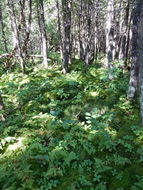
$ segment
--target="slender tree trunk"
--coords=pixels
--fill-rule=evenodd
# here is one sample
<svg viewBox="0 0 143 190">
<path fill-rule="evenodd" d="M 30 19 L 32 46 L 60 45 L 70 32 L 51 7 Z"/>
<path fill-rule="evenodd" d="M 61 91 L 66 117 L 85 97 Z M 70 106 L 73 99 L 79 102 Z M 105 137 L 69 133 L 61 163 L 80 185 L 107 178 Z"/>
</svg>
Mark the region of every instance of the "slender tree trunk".
<svg viewBox="0 0 143 190">
<path fill-rule="evenodd" d="M 6 38 L 5 29 L 4 31 L 5 26 L 4 28 L 3 18 L 3 14 L 2 9 L 3 9 L 2 4 L 0 1 L 0 22 L 2 34 L 3 44 L 4 42 L 5 51 L 8 52 L 7 42 Z"/>
<path fill-rule="evenodd" d="M 140 4 L 140 0 L 135 0 L 134 2 L 132 14 L 132 41 L 131 58 L 131 68 L 130 77 L 128 93 L 128 98 L 134 99 L 133 98 L 135 97 L 135 93 L 137 89 L 138 85 L 139 73 L 139 56 L 139 52 L 138 37 L 139 39 L 138 27 L 140 19 Z"/>
<path fill-rule="evenodd" d="M 39 24 L 41 36 L 41 46 L 43 58 L 43 64 L 45 68 L 48 68 L 47 51 L 48 51 L 47 44 L 47 38 L 46 33 L 45 20 L 44 11 L 44 7 L 43 0 L 38 0 L 38 10 L 39 20 Z"/>
<path fill-rule="evenodd" d="M 124 60 L 126 69 L 128 66 L 128 62 L 130 61 L 129 57 L 130 53 L 130 46 L 131 38 L 130 40 L 131 26 L 131 17 L 128 24 L 127 34 L 127 38 L 125 52 L 125 62 Z"/>
<path fill-rule="evenodd" d="M 59 36 L 60 40 L 59 38 L 60 42 L 59 40 L 60 49 L 61 57 L 63 60 L 63 41 L 62 36 L 61 25 L 60 12 L 59 0 L 56 0 L 57 12 L 58 21 L 57 19 L 58 29 Z"/>
<path fill-rule="evenodd" d="M 139 72 L 140 70 L 139 74 L 140 78 L 139 76 L 140 81 L 139 79 L 140 83 L 140 109 L 142 124 L 143 126 L 143 2 L 142 0 L 138 0 L 138 3 L 140 7 L 140 15 L 138 31 L 139 39 L 139 61 L 138 59 L 140 67 Z"/>
<path fill-rule="evenodd" d="M 129 2 L 128 0 L 127 6 L 125 8 L 125 14 L 122 10 L 120 13 L 119 30 L 120 35 L 119 48 L 119 60 L 121 60 L 125 59 L 126 51 L 127 38 L 128 32 L 129 12 Z M 120 1 L 121 5 L 120 3 L 120 8 L 124 6 L 122 1 L 121 3 Z"/>
<path fill-rule="evenodd" d="M 26 23 L 25 12 L 24 11 L 26 7 L 26 3 L 25 0 L 19 0 L 19 2 L 20 8 L 19 6 L 20 13 L 20 17 L 19 21 L 20 29 L 22 33 L 22 38 L 23 36 L 26 37 L 24 36 L 26 33 Z"/>
<path fill-rule="evenodd" d="M 85 54 L 85 68 L 88 66 L 91 58 L 91 48 L 92 44 L 94 41 L 93 42 L 91 41 L 92 37 L 92 31 L 93 33 L 92 29 L 91 24 L 92 26 L 91 17 L 91 13 L 92 15 L 91 9 L 91 5 L 93 8 L 93 4 L 89 1 L 88 0 L 87 11 L 87 15 L 86 19 L 87 25 L 86 43 Z"/>
<path fill-rule="evenodd" d="M 125 62 L 124 60 L 125 64 L 125 65 L 127 69 L 127 63 L 129 58 L 129 54 L 130 46 L 129 48 L 130 42 L 130 37 L 131 23 L 131 16 L 130 11 L 131 13 L 130 8 L 130 0 L 128 0 L 127 6 L 126 9 L 125 26 L 126 24 L 126 37 L 125 52 Z"/>
<path fill-rule="evenodd" d="M 95 37 L 94 42 L 95 40 L 95 58 L 97 61 L 98 55 L 98 51 L 99 53 L 98 49 L 99 43 L 99 12 L 97 12 L 95 18 Z M 98 10 L 99 4 L 99 0 L 97 0 L 97 3 L 96 1 L 95 5 L 97 8 Z"/>
<path fill-rule="evenodd" d="M 79 32 L 78 36 L 79 44 L 79 52 L 80 60 L 84 61 L 84 55 L 83 42 L 82 43 L 83 39 L 82 41 L 83 36 L 82 35 L 83 21 L 83 0 L 80 0 L 80 6 L 79 4 L 80 8 L 78 15 L 79 19 L 78 20 L 79 24 L 78 22 L 79 28 Z"/>
<path fill-rule="evenodd" d="M 28 14 L 27 23 L 26 20 L 26 12 L 23 10 L 26 10 L 26 1 L 24 0 L 20 0 L 20 22 L 22 26 L 21 29 L 21 33 L 23 34 L 21 34 L 23 38 L 23 43 L 22 50 L 23 58 L 25 61 L 28 54 L 28 48 L 30 37 L 31 28 L 32 14 L 32 0 L 29 0 L 28 3 Z"/>
<path fill-rule="evenodd" d="M 22 52 L 20 44 L 19 33 L 17 25 L 15 13 L 14 8 L 14 4 L 13 0 L 8 0 L 8 10 L 11 23 L 12 34 L 13 36 L 13 50 L 15 50 L 15 53 L 16 51 L 19 57 L 20 65 L 23 72 L 25 72 L 25 64 L 23 59 Z"/>
<path fill-rule="evenodd" d="M 71 10 L 72 4 L 71 0 L 62 0 L 62 7 L 63 17 L 62 15 L 63 21 L 63 61 L 62 65 L 63 73 L 67 73 L 68 72 L 68 68 L 70 63 L 71 53 L 71 47 L 70 49 L 71 45 Z"/>
<path fill-rule="evenodd" d="M 106 52 L 107 64 L 109 72 L 109 79 L 112 79 L 112 70 L 113 66 L 112 63 L 114 59 L 114 32 L 113 23 L 113 19 L 114 13 L 113 15 L 114 7 L 114 0 L 108 0 L 107 9 L 107 13 L 106 28 Z"/>
</svg>

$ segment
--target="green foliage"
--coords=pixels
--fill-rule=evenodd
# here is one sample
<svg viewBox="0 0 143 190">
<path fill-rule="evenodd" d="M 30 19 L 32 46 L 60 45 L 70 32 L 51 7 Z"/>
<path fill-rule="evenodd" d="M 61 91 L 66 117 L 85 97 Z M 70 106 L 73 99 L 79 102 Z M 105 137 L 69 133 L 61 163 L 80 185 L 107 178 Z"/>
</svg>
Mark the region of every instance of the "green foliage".
<svg viewBox="0 0 143 190">
<path fill-rule="evenodd" d="M 121 77 L 119 72 L 115 69 L 115 77 L 113 81 L 108 81 L 107 71 L 98 67 L 97 69 L 94 65 L 89 67 L 86 74 L 79 68 L 66 75 L 62 75 L 56 68 L 46 70 L 34 71 L 28 75 L 24 74 L 13 73 L 3 74 L 0 83 L 0 87 L 6 107 L 7 120 L 0 124 L 0 189 L 5 190 L 25 189 L 32 190 L 38 189 L 43 190 L 103 190 L 110 189 L 117 190 L 121 189 L 125 190 L 129 189 L 134 190 L 143 188 L 143 172 L 142 168 L 143 156 L 143 131 L 138 125 L 139 119 L 137 102 L 133 103 L 126 100 L 126 93 L 128 81 L 126 74 Z"/>
</svg>

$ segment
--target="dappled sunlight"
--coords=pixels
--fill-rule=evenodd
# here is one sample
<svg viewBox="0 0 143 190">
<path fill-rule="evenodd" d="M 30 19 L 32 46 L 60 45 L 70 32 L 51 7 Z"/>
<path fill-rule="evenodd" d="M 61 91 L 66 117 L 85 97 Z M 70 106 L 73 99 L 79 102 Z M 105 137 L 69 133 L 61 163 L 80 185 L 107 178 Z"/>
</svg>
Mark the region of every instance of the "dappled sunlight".
<svg viewBox="0 0 143 190">
<path fill-rule="evenodd" d="M 17 139 L 16 137 L 16 142 L 13 144 L 8 145 L 7 149 L 5 153 L 8 154 L 6 153 L 10 151 L 12 154 L 13 152 L 18 150 L 19 151 L 23 151 L 26 147 L 23 142 L 25 139 L 24 137 L 18 137 Z"/>
<path fill-rule="evenodd" d="M 0 190 L 143 190 L 143 67 L 143 0 L 66 0 L 0 0 Z"/>
<path fill-rule="evenodd" d="M 81 188 L 87 187 L 89 188 L 95 185 L 103 186 L 105 182 L 109 188 L 115 190 L 119 183 L 125 179 L 128 182 L 123 186 L 128 189 L 131 177 L 127 177 L 125 173 L 135 172 L 131 165 L 138 163 L 141 167 L 141 152 L 138 148 L 142 142 L 141 133 L 137 134 L 135 129 L 132 131 L 130 127 L 137 124 L 138 112 L 138 108 L 128 101 L 124 95 L 126 91 L 127 79 L 121 81 L 117 79 L 111 81 L 107 80 L 106 73 L 106 69 L 95 68 L 93 64 L 89 70 L 90 75 L 82 73 L 82 71 L 74 72 L 63 76 L 56 68 L 52 70 L 47 70 L 33 71 L 30 75 L 18 76 L 13 78 L 14 85 L 7 86 L 9 79 L 9 75 L 1 79 L 2 89 L 8 111 L 8 118 L 4 124 L 0 127 L 2 138 L 11 137 L 10 141 L 4 143 L 1 152 L 1 162 L 3 166 L 0 170 L 0 174 L 4 174 L 0 180 L 4 180 L 1 184 L 6 183 L 9 189 L 11 181 L 19 181 L 24 184 L 25 188 L 34 189 L 39 189 L 39 179 L 49 188 L 60 190 L 66 189 L 67 186 L 76 188 L 79 184 Z M 9 182 L 6 182 L 6 175 L 9 175 Z M 137 170 L 134 175 L 142 175 Z M 20 187 L 16 183 L 14 187 Z M 10 111 L 13 105 L 13 112 Z M 12 101 L 12 96 L 15 101 Z"/>
<path fill-rule="evenodd" d="M 97 97 L 99 95 L 98 92 L 94 91 L 92 92 L 90 92 L 89 95 L 93 97 Z"/>
</svg>

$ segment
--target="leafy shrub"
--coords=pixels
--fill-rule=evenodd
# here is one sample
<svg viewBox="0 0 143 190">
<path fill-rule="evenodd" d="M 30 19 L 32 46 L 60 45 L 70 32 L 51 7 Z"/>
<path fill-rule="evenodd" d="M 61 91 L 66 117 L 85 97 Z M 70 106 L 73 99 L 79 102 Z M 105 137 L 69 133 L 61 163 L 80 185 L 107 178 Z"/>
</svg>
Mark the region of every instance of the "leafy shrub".
<svg viewBox="0 0 143 190">
<path fill-rule="evenodd" d="M 28 75 L 14 73 L 4 74 L 0 82 L 0 86 L 6 106 L 7 116 L 7 120 L 0 124 L 0 165 L 0 188 L 3 190 L 27 189 L 56 190 L 97 190 L 142 189 L 143 173 L 142 169 L 143 155 L 143 132 L 138 123 L 138 106 L 127 100 L 125 95 L 129 78 L 125 74 L 124 80 L 120 80 L 120 76 L 119 72 L 115 70 L 115 77 L 113 81 L 107 80 L 107 73 L 106 69 L 97 68 L 93 65 L 88 70 L 86 74 L 79 68 L 66 75 L 60 74 L 56 68 L 47 70 L 34 71 Z M 7 141 L 7 137 L 12 140 Z"/>
</svg>

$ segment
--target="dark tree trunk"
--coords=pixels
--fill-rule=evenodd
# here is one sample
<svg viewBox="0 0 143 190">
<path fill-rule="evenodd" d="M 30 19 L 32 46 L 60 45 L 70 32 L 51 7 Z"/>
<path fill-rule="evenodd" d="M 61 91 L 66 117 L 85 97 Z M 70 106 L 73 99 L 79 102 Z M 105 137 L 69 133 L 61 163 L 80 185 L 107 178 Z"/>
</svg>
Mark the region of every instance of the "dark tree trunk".
<svg viewBox="0 0 143 190">
<path fill-rule="evenodd" d="M 26 20 L 26 13 L 23 11 L 26 9 L 25 5 L 26 7 L 26 2 L 25 0 L 21 0 L 20 3 L 21 17 L 20 21 L 21 19 L 22 28 L 23 42 L 22 51 L 24 59 L 26 59 L 26 58 L 28 55 L 28 47 L 30 39 L 31 26 L 32 18 L 32 0 L 29 0 L 28 3 L 28 14 L 27 23 Z"/>
<path fill-rule="evenodd" d="M 82 40 L 83 42 L 82 37 L 83 39 L 82 35 L 83 21 L 83 0 L 80 0 L 80 5 L 78 6 L 80 6 L 78 15 L 79 19 L 78 20 L 79 24 L 78 22 L 79 28 L 78 38 L 79 42 L 79 56 L 82 61 L 84 61 L 84 51 L 83 44 Z"/>
<path fill-rule="evenodd" d="M 126 9 L 125 23 L 126 29 L 125 31 L 126 35 L 125 51 L 125 57 L 124 55 L 125 61 L 124 60 L 126 68 L 128 67 L 127 63 L 129 58 L 129 54 L 130 46 L 129 48 L 130 42 L 130 37 L 131 23 L 131 16 L 130 11 L 131 13 L 130 8 L 130 0 L 128 0 L 127 6 Z"/>
<path fill-rule="evenodd" d="M 140 67 L 139 72 L 139 74 L 140 78 L 139 76 L 140 81 L 139 79 L 140 83 L 140 109 L 142 124 L 143 126 L 143 2 L 142 0 L 138 0 L 138 3 L 140 7 L 140 15 L 138 31 L 139 41 L 138 39 L 139 45 L 139 59 L 138 59 Z"/>
<path fill-rule="evenodd" d="M 138 42 L 139 38 L 138 27 L 140 19 L 140 14 L 141 8 L 140 4 L 141 0 L 135 0 L 134 2 L 132 14 L 132 40 L 131 57 L 131 68 L 130 77 L 128 93 L 128 98 L 134 99 L 133 98 L 135 97 L 135 93 L 137 89 L 138 85 L 139 73 L 139 46 Z"/>
<path fill-rule="evenodd" d="M 63 37 L 62 35 L 63 39 L 63 60 L 62 67 L 63 73 L 67 73 L 68 72 L 68 68 L 70 63 L 71 53 L 71 12 L 72 4 L 71 0 L 62 0 L 62 7 L 63 17 L 62 15 L 63 21 Z"/>
<path fill-rule="evenodd" d="M 92 2 L 88 1 L 87 8 L 87 18 L 86 16 L 87 28 L 86 40 L 85 57 L 85 64 L 86 68 L 88 66 L 91 59 L 91 53 L 92 55 L 91 48 L 92 50 L 91 46 L 92 48 L 92 43 L 94 43 L 94 41 L 91 41 L 92 37 L 92 31 L 93 33 L 92 26 L 92 19 L 91 21 L 92 13 L 92 9 L 93 5 Z"/>
<path fill-rule="evenodd" d="M 41 36 L 41 47 L 43 58 L 43 64 L 45 68 L 48 68 L 47 52 L 48 51 L 47 42 L 46 28 L 45 23 L 44 8 L 43 0 L 38 0 L 38 11 L 39 21 L 39 25 Z"/>
</svg>

